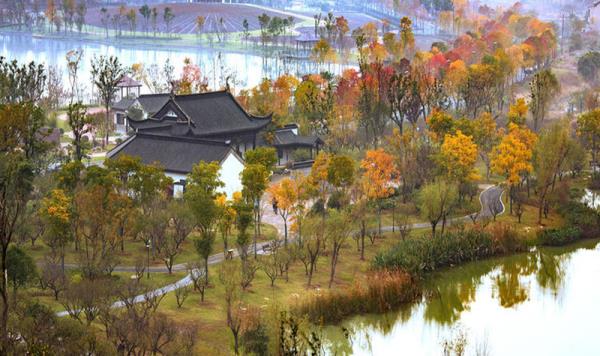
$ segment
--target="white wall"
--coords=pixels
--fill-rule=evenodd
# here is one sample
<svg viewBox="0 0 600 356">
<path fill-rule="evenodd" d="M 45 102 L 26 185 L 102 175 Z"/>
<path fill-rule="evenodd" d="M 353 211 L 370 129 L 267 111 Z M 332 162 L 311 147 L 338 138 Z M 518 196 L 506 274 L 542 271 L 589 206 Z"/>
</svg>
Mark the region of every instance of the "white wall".
<svg viewBox="0 0 600 356">
<path fill-rule="evenodd" d="M 220 188 L 219 191 L 226 194 L 229 199 L 233 198 L 233 193 L 237 191 L 242 192 L 242 186 L 240 175 L 244 168 L 243 162 L 231 151 L 221 163 L 220 176 L 221 181 L 224 183 L 224 187 Z M 178 182 L 183 179 L 187 179 L 187 175 L 170 172 L 164 172 L 168 177 L 172 178 L 174 182 Z M 175 186 L 174 189 L 174 195 L 176 198 L 178 194 L 183 194 L 179 187 Z"/>
<path fill-rule="evenodd" d="M 221 163 L 220 178 L 222 182 L 223 180 L 225 186 L 219 190 L 226 194 L 229 199 L 233 198 L 233 193 L 237 191 L 242 192 L 242 184 L 240 175 L 244 168 L 243 162 L 231 151 Z"/>
</svg>

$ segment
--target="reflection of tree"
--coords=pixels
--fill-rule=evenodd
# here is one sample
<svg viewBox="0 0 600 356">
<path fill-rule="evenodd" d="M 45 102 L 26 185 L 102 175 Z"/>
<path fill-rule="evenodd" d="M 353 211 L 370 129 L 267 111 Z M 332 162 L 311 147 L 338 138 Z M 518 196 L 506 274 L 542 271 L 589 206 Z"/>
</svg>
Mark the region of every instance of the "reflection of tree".
<svg viewBox="0 0 600 356">
<path fill-rule="evenodd" d="M 493 264 L 487 261 L 475 264 L 470 264 L 444 272 L 443 279 L 435 279 L 435 285 L 429 287 L 431 297 L 427 302 L 424 313 L 424 317 L 426 321 L 432 321 L 446 325 L 451 324 L 458 320 L 461 312 L 468 309 L 470 303 L 474 301 L 477 288 L 480 284 L 483 276 L 493 269 Z"/>
<path fill-rule="evenodd" d="M 512 307 L 525 301 L 528 297 L 529 285 L 524 286 L 519 279 L 520 276 L 530 275 L 536 272 L 537 264 L 537 257 L 534 253 L 530 255 L 520 255 L 507 259 L 499 274 L 494 279 L 494 292 L 496 292 L 501 306 L 508 308 Z"/>
<path fill-rule="evenodd" d="M 542 288 L 549 289 L 557 296 L 559 290 L 563 285 L 565 273 L 563 266 L 564 262 L 568 259 L 568 256 L 564 256 L 565 258 L 540 251 L 539 256 L 539 262 L 540 260 L 539 268 L 536 274 L 537 281 Z"/>
<path fill-rule="evenodd" d="M 512 271 L 508 273 L 502 273 L 495 278 L 495 288 L 498 294 L 500 305 L 506 308 L 512 307 L 527 300 L 528 294 L 528 287 L 526 288 L 519 282 L 519 273 L 516 271 Z"/>
</svg>

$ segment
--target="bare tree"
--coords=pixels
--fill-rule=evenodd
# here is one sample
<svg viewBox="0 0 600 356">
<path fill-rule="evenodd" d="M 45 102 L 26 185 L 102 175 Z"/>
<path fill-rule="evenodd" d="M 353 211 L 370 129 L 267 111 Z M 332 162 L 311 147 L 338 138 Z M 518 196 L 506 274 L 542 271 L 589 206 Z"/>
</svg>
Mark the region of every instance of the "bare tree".
<svg viewBox="0 0 600 356">
<path fill-rule="evenodd" d="M 190 290 L 190 286 L 184 286 L 175 290 L 175 294 L 177 306 L 179 308 L 181 308 L 183 304 L 189 295 Z"/>
</svg>

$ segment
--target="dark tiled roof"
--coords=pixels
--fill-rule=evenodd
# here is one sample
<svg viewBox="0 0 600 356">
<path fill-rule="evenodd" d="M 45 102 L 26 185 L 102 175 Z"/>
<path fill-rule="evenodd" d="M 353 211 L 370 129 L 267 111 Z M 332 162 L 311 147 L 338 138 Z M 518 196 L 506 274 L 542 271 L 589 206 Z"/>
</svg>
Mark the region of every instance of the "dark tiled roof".
<svg viewBox="0 0 600 356">
<path fill-rule="evenodd" d="M 262 118 L 251 116 L 244 110 L 230 93 L 226 91 L 217 91 L 208 93 L 176 96 L 174 101 L 191 120 L 194 125 L 194 133 L 199 136 L 219 133 L 259 129 L 267 125 L 270 121 L 270 117 Z"/>
<path fill-rule="evenodd" d="M 283 130 L 279 130 L 275 131 L 275 135 L 274 146 L 314 146 L 323 142 L 321 140 L 318 136 L 305 136 L 297 135 L 290 129 Z"/>
<path fill-rule="evenodd" d="M 169 94 L 139 96 L 138 100 L 144 109 L 151 117 L 145 120 L 137 121 L 129 120 L 133 128 L 139 130 L 151 130 L 162 135 L 170 134 L 176 136 L 182 135 L 182 130 L 184 135 L 193 135 L 197 137 L 205 137 L 213 135 L 226 134 L 247 131 L 256 131 L 262 129 L 271 122 L 271 117 L 258 117 L 248 114 L 228 91 L 219 91 L 206 93 L 174 96 L 173 100 Z M 169 111 L 176 111 L 179 116 L 176 120 L 169 118 L 164 118 Z M 191 122 L 191 133 L 187 123 L 188 117 Z M 185 125 L 182 129 L 182 121 Z"/>
<path fill-rule="evenodd" d="M 166 171 L 185 174 L 191 172 L 192 166 L 201 161 L 210 162 L 216 161 L 221 162 L 233 150 L 230 146 L 222 142 L 196 139 L 197 138 L 171 137 L 141 133 L 137 133 L 116 147 L 107 154 L 108 159 L 124 154 L 140 158 L 143 164 L 151 164 L 157 162 L 163 166 Z"/>
<path fill-rule="evenodd" d="M 133 98 L 122 98 L 121 100 L 116 103 L 112 105 L 112 109 L 115 110 L 124 111 L 128 110 L 131 105 L 137 100 Z"/>
<path fill-rule="evenodd" d="M 137 99 L 140 104 L 145 112 L 149 113 L 150 116 L 159 111 L 166 103 L 169 100 L 170 96 L 169 94 L 150 94 L 146 95 L 140 95 Z"/>
<path fill-rule="evenodd" d="M 147 94 L 145 95 L 141 95 L 137 98 L 124 98 L 119 101 L 112 106 L 113 110 L 126 111 L 137 101 L 141 105 L 142 109 L 146 112 L 151 116 L 161 109 L 165 105 L 169 99 L 169 94 Z"/>
</svg>

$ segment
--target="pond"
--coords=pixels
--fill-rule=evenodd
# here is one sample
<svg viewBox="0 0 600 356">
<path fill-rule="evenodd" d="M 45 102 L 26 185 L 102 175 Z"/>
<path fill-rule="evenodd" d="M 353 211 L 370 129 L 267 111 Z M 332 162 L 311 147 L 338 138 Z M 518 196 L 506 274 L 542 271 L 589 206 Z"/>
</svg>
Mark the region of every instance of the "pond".
<svg viewBox="0 0 600 356">
<path fill-rule="evenodd" d="M 278 57 L 266 58 L 260 55 L 247 53 L 220 51 L 209 48 L 171 48 L 164 46 L 158 46 L 154 47 L 146 45 L 135 46 L 114 44 L 107 44 L 71 39 L 57 39 L 37 38 L 29 34 L 10 32 L 0 32 L 0 56 L 24 62 L 34 61 L 59 68 L 63 74 L 64 86 L 68 83 L 65 54 L 70 50 L 79 49 L 83 50 L 84 55 L 82 61 L 81 77 L 80 81 L 85 91 L 89 92 L 91 88 L 90 77 L 89 73 L 91 68 L 90 61 L 94 56 L 105 55 L 117 56 L 123 65 L 130 66 L 135 63 L 143 63 L 146 68 L 154 64 L 162 68 L 167 58 L 175 68 L 175 77 L 179 76 L 182 68 L 184 59 L 189 57 L 193 63 L 198 64 L 203 74 L 208 79 L 209 87 L 218 89 L 224 82 L 224 78 L 231 76 L 236 82 L 235 89 L 239 89 L 256 86 L 264 77 L 273 79 L 283 74 L 292 74 L 300 76 L 309 73 L 327 69 L 332 72 L 339 73 L 348 66 L 339 64 L 317 68 L 316 64 L 308 60 L 283 60 Z"/>
<path fill-rule="evenodd" d="M 382 315 L 369 315 L 352 318 L 341 325 L 349 330 L 351 337 L 347 339 L 339 327 L 328 327 L 323 331 L 330 354 L 381 355 L 443 355 L 443 341 L 456 340 L 461 333 L 467 340 L 467 355 L 600 355 L 600 339 L 597 326 L 600 319 L 600 245 L 598 240 L 582 242 L 565 248 L 541 248 L 525 254 L 471 263 L 431 275 L 424 283 L 424 296 L 421 302 L 406 307 L 402 310 Z"/>
</svg>

